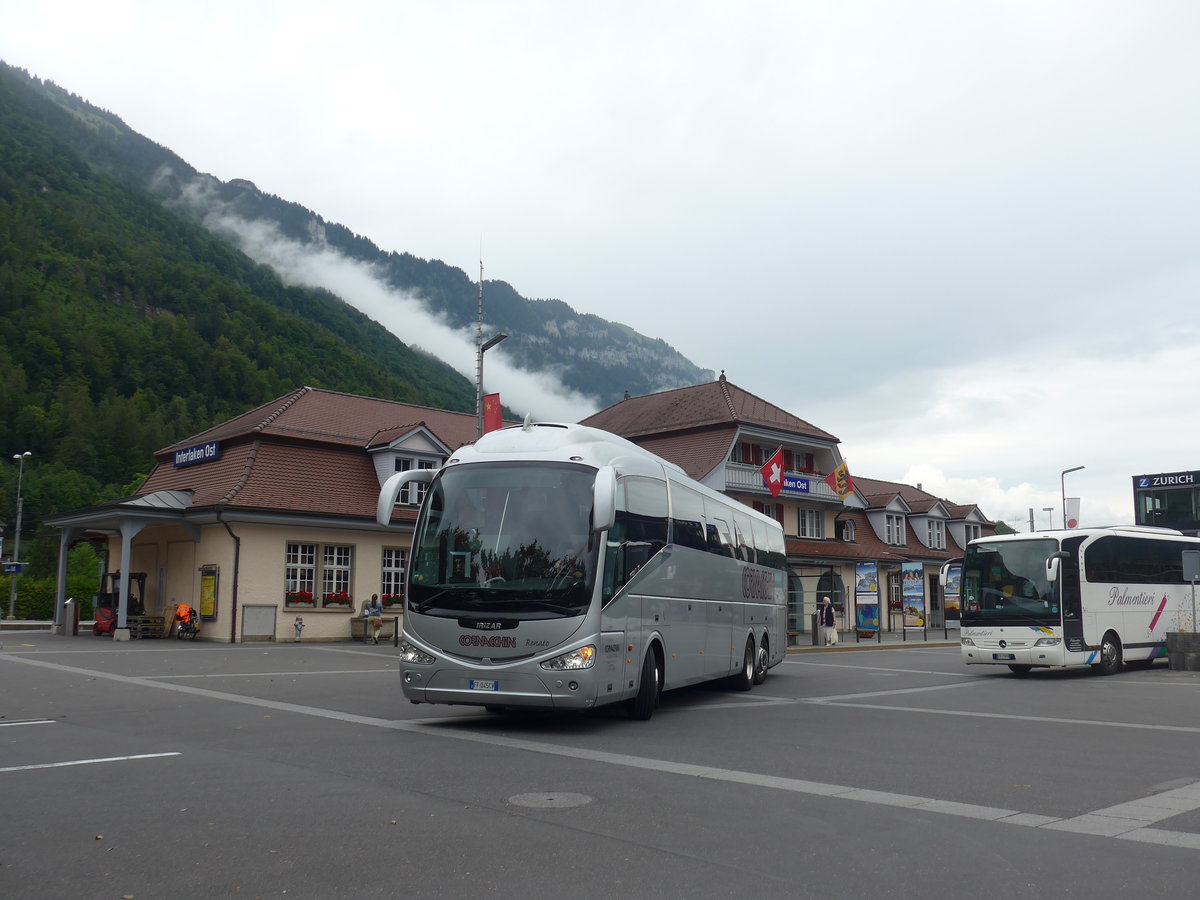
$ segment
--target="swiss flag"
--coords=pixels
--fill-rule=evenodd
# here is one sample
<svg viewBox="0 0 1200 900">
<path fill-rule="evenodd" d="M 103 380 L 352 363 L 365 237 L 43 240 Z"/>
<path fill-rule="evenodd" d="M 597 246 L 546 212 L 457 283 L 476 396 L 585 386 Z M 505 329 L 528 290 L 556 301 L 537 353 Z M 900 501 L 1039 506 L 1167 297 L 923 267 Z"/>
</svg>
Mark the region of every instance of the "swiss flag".
<svg viewBox="0 0 1200 900">
<path fill-rule="evenodd" d="M 502 414 L 499 392 L 483 395 L 483 433 L 488 433 L 503 427 Z"/>
<path fill-rule="evenodd" d="M 783 487 L 783 450 L 781 446 L 767 461 L 760 469 L 764 484 L 768 489 L 773 497 L 778 497 Z"/>
</svg>

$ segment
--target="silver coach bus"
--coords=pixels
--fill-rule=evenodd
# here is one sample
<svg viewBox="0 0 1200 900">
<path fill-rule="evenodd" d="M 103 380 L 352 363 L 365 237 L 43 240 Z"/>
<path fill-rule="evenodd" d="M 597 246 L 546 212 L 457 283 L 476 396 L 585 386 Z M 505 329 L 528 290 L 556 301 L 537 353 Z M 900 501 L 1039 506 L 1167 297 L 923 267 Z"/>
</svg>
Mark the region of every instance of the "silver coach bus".
<svg viewBox="0 0 1200 900">
<path fill-rule="evenodd" d="M 413 481 L 429 484 L 417 520 L 407 582 L 400 668 L 403 694 L 413 702 L 479 705 L 494 711 L 509 708 L 585 709 L 626 701 L 631 718 L 650 719 L 662 691 L 718 678 L 747 691 L 784 657 L 786 646 L 786 587 L 784 538 L 779 523 L 690 479 L 680 468 L 615 435 L 583 426 L 530 422 L 491 433 L 460 449 L 441 469 L 398 472 L 381 488 L 377 520 L 388 526 L 401 488 Z"/>
</svg>

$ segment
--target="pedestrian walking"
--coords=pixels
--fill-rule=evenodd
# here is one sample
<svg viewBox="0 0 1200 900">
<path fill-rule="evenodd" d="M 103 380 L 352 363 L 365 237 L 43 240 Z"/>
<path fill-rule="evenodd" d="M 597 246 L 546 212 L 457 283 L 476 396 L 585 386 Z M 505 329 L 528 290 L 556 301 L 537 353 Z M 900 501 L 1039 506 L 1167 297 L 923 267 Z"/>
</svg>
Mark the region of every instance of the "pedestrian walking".
<svg viewBox="0 0 1200 900">
<path fill-rule="evenodd" d="M 379 636 L 382 630 L 383 620 L 382 621 L 383 608 L 377 594 L 372 594 L 371 600 L 365 605 L 363 613 L 365 619 L 364 626 L 364 642 L 369 641 L 374 644 L 378 644 Z"/>
<path fill-rule="evenodd" d="M 823 634 L 823 643 L 827 646 L 834 646 L 837 642 L 836 611 L 832 605 L 830 598 L 827 596 L 822 598 L 822 605 L 820 611 L 820 622 L 822 626 Z"/>
</svg>

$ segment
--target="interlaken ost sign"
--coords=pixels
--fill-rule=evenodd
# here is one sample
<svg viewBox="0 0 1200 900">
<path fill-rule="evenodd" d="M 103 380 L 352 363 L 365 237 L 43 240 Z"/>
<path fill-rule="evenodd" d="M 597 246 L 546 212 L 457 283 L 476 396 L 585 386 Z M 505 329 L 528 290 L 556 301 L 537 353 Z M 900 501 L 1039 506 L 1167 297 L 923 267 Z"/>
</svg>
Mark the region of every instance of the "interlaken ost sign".
<svg viewBox="0 0 1200 900">
<path fill-rule="evenodd" d="M 220 441 L 211 441 L 206 443 L 175 451 L 174 456 L 174 467 L 183 467 L 211 461 L 220 457 Z"/>
</svg>

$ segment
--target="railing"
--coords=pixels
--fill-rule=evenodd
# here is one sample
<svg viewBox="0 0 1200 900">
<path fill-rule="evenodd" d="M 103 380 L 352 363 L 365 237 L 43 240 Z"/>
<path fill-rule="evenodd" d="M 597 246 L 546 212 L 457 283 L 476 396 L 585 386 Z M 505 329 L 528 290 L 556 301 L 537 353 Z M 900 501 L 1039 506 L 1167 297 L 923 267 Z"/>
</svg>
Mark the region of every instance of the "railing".
<svg viewBox="0 0 1200 900">
<path fill-rule="evenodd" d="M 793 499 L 802 497 L 823 500 L 838 501 L 839 497 L 824 481 L 825 475 L 799 472 L 794 470 L 784 470 L 785 485 L 780 497 Z M 765 487 L 759 466 L 729 462 L 725 464 L 725 491 L 733 491 L 759 493 L 769 496 L 770 491 Z"/>
</svg>

